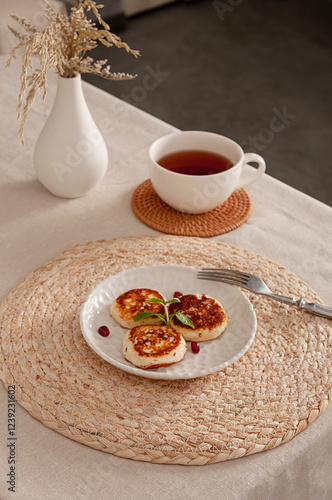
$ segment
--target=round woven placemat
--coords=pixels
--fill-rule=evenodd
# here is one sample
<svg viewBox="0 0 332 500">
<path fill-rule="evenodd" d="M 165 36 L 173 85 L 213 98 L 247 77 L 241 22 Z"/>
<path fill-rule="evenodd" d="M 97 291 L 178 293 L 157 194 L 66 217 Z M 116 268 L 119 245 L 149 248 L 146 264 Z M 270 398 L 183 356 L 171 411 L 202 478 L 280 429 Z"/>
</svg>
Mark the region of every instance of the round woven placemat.
<svg viewBox="0 0 332 500">
<path fill-rule="evenodd" d="M 222 204 L 215 209 L 209 212 L 201 214 L 188 214 L 177 211 L 172 208 L 161 199 L 155 191 L 150 180 L 148 179 L 138 186 L 135 190 L 132 197 L 132 207 L 135 214 L 143 223 L 161 232 L 173 235 L 201 237 L 210 237 L 219 235 L 233 230 L 240 226 L 247 221 L 252 211 L 252 201 L 247 191 L 243 188 L 236 191 Z"/>
<path fill-rule="evenodd" d="M 153 237 L 133 237 L 87 243 L 71 248 L 32 273 L 10 293 L 0 307 L 1 377 L 5 386 L 15 385 L 17 401 L 35 417 L 47 426 L 72 439 L 97 449 L 127 458 L 157 463 L 201 465 L 223 461 L 270 449 L 288 441 L 312 423 L 328 406 L 332 393 L 331 359 L 332 329 L 330 321 L 247 292 L 257 314 L 258 326 L 255 342 L 241 359 L 220 372 L 196 379 L 177 381 L 166 381 L 143 378 L 123 372 L 98 357 L 85 342 L 79 327 L 79 310 L 88 293 L 103 279 L 124 269 L 144 265 L 167 263 L 195 266 L 218 266 L 247 269 L 264 278 L 277 293 L 319 301 L 315 293 L 304 283 L 286 269 L 264 257 L 243 249 L 216 241 L 168 236 Z"/>
</svg>

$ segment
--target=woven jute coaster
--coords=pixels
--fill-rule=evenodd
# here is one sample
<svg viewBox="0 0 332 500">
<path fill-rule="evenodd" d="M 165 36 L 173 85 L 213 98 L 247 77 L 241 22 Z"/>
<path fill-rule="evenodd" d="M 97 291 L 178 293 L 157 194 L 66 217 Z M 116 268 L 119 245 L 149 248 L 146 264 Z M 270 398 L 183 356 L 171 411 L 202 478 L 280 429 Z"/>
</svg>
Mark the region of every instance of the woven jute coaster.
<svg viewBox="0 0 332 500">
<path fill-rule="evenodd" d="M 236 191 L 232 194 L 226 202 L 209 212 L 201 214 L 187 214 L 175 210 L 165 203 L 157 194 L 154 189 L 150 180 L 148 179 L 138 186 L 135 190 L 132 197 L 132 208 L 136 216 L 144 223 L 150 227 L 167 234 L 185 236 L 208 237 L 216 236 L 233 230 L 242 225 L 249 217 L 252 211 L 252 201 L 247 191 L 243 188 Z"/>
<path fill-rule="evenodd" d="M 83 338 L 79 322 L 80 308 L 90 291 L 103 279 L 124 269 L 155 264 L 178 264 L 196 267 L 228 267 L 250 271 L 264 278 L 276 293 L 304 297 L 310 302 L 319 302 L 319 298 L 306 284 L 284 268 L 261 255 L 220 242 L 198 238 L 185 238 L 165 235 L 156 237 L 133 237 L 87 243 L 71 248 L 33 272 L 9 294 L 0 307 L 1 378 L 5 386 L 15 385 L 17 401 L 34 417 L 61 434 L 86 445 L 122 457 L 156 463 L 195 465 L 203 465 L 241 457 L 273 448 L 290 440 L 309 425 L 327 408 L 332 396 L 332 380 L 331 353 L 332 326 L 330 321 L 252 293 L 247 293 L 257 314 L 258 326 L 256 337 L 250 349 L 236 362 L 222 371 L 196 379 L 176 381 L 157 380 L 139 377 L 122 371 L 109 364 L 92 351 Z"/>
</svg>

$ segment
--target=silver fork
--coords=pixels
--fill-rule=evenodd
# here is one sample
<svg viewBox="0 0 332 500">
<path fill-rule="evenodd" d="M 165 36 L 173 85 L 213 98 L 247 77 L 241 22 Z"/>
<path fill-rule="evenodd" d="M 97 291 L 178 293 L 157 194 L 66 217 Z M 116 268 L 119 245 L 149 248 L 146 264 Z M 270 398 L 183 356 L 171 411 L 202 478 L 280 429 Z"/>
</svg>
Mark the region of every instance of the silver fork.
<svg viewBox="0 0 332 500">
<path fill-rule="evenodd" d="M 266 295 L 281 302 L 298 307 L 316 315 L 328 318 L 332 318 L 332 308 L 320 304 L 312 303 L 306 303 L 303 299 L 297 300 L 293 298 L 273 293 L 263 280 L 251 274 L 242 271 L 225 269 L 204 268 L 198 272 L 197 277 L 199 279 L 203 279 L 222 282 L 229 284 L 238 286 L 252 291 L 259 294 Z"/>
</svg>

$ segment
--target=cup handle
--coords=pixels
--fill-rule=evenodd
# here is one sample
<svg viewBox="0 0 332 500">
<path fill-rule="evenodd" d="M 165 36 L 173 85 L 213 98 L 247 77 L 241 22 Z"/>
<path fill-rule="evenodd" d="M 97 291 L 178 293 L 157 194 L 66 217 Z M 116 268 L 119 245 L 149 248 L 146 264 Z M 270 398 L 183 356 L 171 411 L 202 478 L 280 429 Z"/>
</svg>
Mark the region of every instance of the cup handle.
<svg viewBox="0 0 332 500">
<path fill-rule="evenodd" d="M 264 159 L 259 155 L 258 154 L 249 152 L 250 153 L 244 153 L 243 166 L 244 164 L 244 166 L 250 162 L 253 162 L 258 163 L 258 169 L 254 172 L 252 174 L 244 176 L 240 178 L 237 187 L 237 189 L 241 188 L 250 183 L 251 183 L 259 178 L 265 172 L 266 168 L 266 164 Z"/>
</svg>

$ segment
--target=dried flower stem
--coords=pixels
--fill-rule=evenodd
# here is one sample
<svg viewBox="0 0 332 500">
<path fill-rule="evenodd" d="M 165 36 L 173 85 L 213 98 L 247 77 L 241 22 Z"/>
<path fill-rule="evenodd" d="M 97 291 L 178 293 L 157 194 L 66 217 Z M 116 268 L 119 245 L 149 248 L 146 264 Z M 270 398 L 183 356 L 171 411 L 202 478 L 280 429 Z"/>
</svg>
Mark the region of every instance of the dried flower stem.
<svg viewBox="0 0 332 500">
<path fill-rule="evenodd" d="M 16 57 L 18 49 L 24 47 L 24 51 L 22 55 L 22 69 L 20 77 L 21 88 L 19 94 L 17 111 L 20 124 L 19 132 L 22 144 L 24 144 L 24 137 L 23 130 L 30 109 L 37 94 L 43 91 L 43 104 L 46 98 L 47 72 L 50 68 L 63 77 L 70 78 L 85 73 L 91 73 L 110 80 L 128 80 L 137 76 L 124 73 L 112 73 L 106 59 L 94 61 L 92 57 L 86 56 L 86 53 L 97 47 L 99 42 L 108 47 L 124 48 L 127 52 L 133 54 L 136 58 L 140 55 L 139 51 L 132 49 L 116 35 L 111 32 L 109 26 L 102 18 L 98 10 L 104 6 L 96 4 L 93 0 L 79 0 L 77 6 L 72 7 L 69 17 L 55 12 L 48 0 L 44 0 L 45 4 L 45 11 L 44 16 L 48 23 L 47 27 L 42 30 L 26 19 L 12 13 L 11 17 L 27 32 L 23 34 L 12 27 L 8 27 L 19 41 L 11 52 L 6 67 L 10 65 L 11 60 Z M 89 11 L 93 12 L 102 29 L 98 29 L 95 23 L 88 19 L 85 14 Z M 39 56 L 40 68 L 34 68 L 32 56 Z"/>
</svg>

